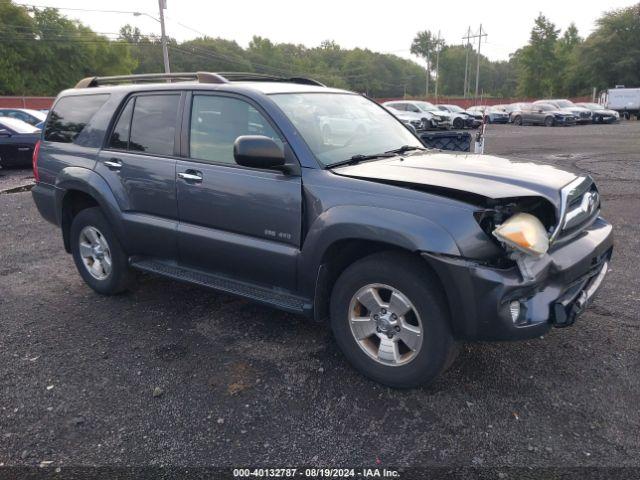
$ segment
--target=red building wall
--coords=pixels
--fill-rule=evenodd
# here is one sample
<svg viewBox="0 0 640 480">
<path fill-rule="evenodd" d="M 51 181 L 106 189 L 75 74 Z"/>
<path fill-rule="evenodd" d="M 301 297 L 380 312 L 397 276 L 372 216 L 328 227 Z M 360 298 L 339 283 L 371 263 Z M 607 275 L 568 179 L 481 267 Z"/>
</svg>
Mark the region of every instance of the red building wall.
<svg viewBox="0 0 640 480">
<path fill-rule="evenodd" d="M 18 97 L 0 96 L 0 108 L 26 108 L 38 110 L 50 109 L 54 101 L 55 97 Z"/>
</svg>

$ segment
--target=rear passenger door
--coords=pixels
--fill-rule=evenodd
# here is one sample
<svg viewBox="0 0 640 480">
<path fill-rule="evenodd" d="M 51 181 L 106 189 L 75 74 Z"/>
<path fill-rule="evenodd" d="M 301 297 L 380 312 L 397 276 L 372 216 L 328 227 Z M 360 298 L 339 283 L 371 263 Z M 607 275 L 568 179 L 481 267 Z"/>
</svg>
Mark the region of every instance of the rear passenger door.
<svg viewBox="0 0 640 480">
<path fill-rule="evenodd" d="M 180 262 L 189 267 L 256 284 L 279 287 L 289 290 L 295 290 L 296 265 L 300 247 L 302 194 L 300 176 L 275 171 L 243 167 L 235 163 L 232 149 L 236 138 L 243 135 L 264 135 L 272 138 L 284 148 L 283 139 L 258 106 L 239 96 L 195 92 L 187 98 L 183 122 L 182 153 L 186 158 L 177 162 L 177 189 L 179 216 L 178 240 Z"/>
<path fill-rule="evenodd" d="M 106 146 L 100 153 L 95 169 L 108 183 L 118 202 L 123 213 L 129 253 L 167 259 L 177 259 L 177 237 L 176 232 L 178 220 L 175 176 L 177 149 L 179 134 L 180 109 L 183 94 L 175 91 L 134 94 L 127 98 L 113 127 Z"/>
</svg>

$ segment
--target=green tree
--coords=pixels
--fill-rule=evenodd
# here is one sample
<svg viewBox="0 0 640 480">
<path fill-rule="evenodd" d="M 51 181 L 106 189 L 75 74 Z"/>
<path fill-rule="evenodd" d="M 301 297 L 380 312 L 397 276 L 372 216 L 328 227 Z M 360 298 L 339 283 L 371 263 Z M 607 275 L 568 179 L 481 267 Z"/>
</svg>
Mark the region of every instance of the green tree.
<svg viewBox="0 0 640 480">
<path fill-rule="evenodd" d="M 521 95 L 531 97 L 554 96 L 554 88 L 557 84 L 558 69 L 559 65 L 556 50 L 556 44 L 560 30 L 541 13 L 536 19 L 530 37 L 530 43 L 518 52 L 519 77 L 518 90 Z"/>
<path fill-rule="evenodd" d="M 431 76 L 433 59 L 438 49 L 444 45 L 443 41 L 438 39 L 431 31 L 426 30 L 417 33 L 411 44 L 410 52 L 415 55 L 422 57 L 427 62 L 426 85 L 427 85 L 425 94 L 428 95 L 428 86 Z"/>
<path fill-rule="evenodd" d="M 629 86 L 640 86 L 640 3 L 627 8 L 609 11 L 596 21 L 597 28 L 584 42 L 578 49 L 578 61 L 582 67 L 584 76 L 588 78 L 589 86 L 603 89 L 612 87 L 618 84 Z"/>
</svg>

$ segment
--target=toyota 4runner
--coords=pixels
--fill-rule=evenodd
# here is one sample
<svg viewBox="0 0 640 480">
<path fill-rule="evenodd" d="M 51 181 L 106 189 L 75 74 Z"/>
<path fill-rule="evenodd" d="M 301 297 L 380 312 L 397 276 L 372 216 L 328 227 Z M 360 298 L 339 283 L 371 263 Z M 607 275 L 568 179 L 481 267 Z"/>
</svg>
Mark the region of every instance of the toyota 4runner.
<svg viewBox="0 0 640 480">
<path fill-rule="evenodd" d="M 612 251 L 612 227 L 600 217 L 600 196 L 592 178 L 554 168 L 492 157 L 427 150 L 409 129 L 377 103 L 361 95 L 326 87 L 310 79 L 199 72 L 195 74 L 148 75 L 86 78 L 57 97 L 34 155 L 34 200 L 43 217 L 60 227 L 66 252 L 71 253 L 81 277 L 95 291 L 109 296 L 130 287 L 137 269 L 252 299 L 277 308 L 330 323 L 339 347 L 358 370 L 379 382 L 398 388 L 429 383 L 453 361 L 460 341 L 526 339 L 543 335 L 551 328 L 571 325 L 592 299 L 606 274 Z M 332 125 L 331 135 L 323 135 L 322 124 Z"/>
</svg>

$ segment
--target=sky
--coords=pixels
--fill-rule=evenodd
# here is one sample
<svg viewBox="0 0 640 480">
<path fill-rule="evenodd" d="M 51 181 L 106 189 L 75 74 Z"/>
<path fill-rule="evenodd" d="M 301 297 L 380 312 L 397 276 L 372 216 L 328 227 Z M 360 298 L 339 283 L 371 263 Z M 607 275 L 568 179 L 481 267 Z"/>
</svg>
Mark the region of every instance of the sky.
<svg viewBox="0 0 640 480">
<path fill-rule="evenodd" d="M 412 39 L 418 31 L 427 29 L 440 34 L 448 44 L 460 43 L 469 26 L 473 34 L 479 30 L 480 24 L 488 35 L 481 45 L 481 52 L 493 60 L 507 60 L 512 52 L 527 43 L 534 19 L 541 12 L 563 30 L 572 22 L 576 23 L 581 36 L 586 37 L 595 27 L 595 20 L 605 11 L 633 5 L 639 0 L 538 0 L 532 1 L 510 0 L 473 0 L 437 1 L 427 0 L 383 1 L 328 0 L 312 2 L 301 0 L 166 0 L 168 7 L 165 11 L 167 35 L 182 41 L 204 35 L 236 41 L 245 48 L 254 34 L 277 42 L 301 44 L 311 47 L 319 45 L 323 40 L 333 40 L 345 48 L 367 48 L 374 51 L 394 54 L 416 60 L 409 52 Z M 160 33 L 159 22 L 150 17 L 159 17 L 157 0 L 111 0 L 107 2 L 80 0 L 17 0 L 13 3 L 57 7 L 68 17 L 77 19 L 98 32 L 115 33 L 126 23 L 138 26 L 143 33 Z M 80 11 L 75 9 L 117 10 L 124 13 Z M 147 15 L 134 16 L 131 11 L 141 12 Z"/>
</svg>

